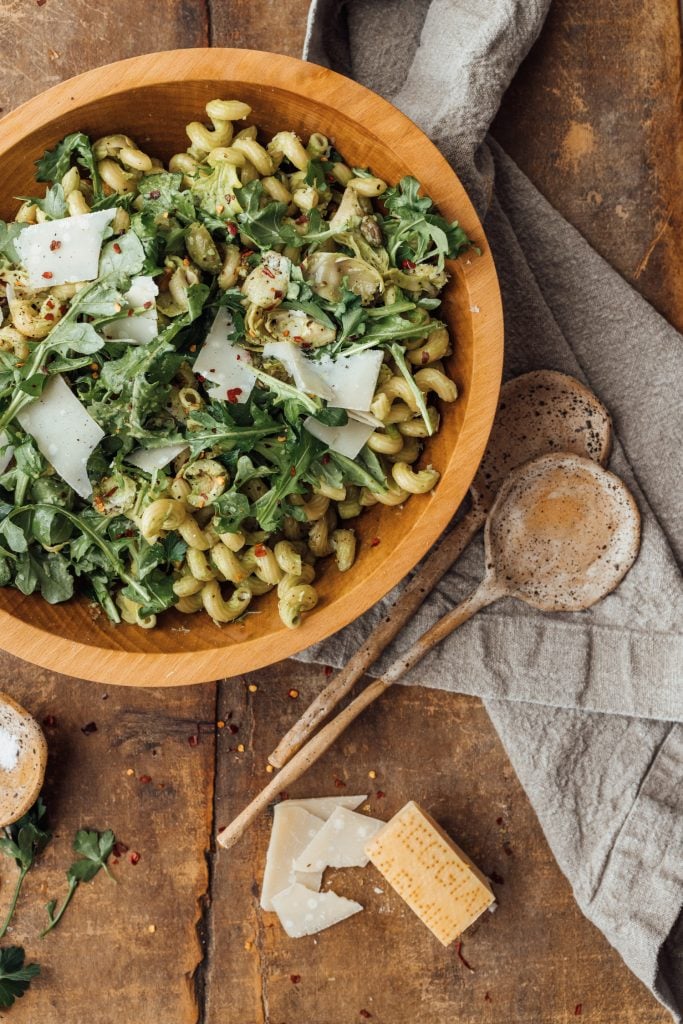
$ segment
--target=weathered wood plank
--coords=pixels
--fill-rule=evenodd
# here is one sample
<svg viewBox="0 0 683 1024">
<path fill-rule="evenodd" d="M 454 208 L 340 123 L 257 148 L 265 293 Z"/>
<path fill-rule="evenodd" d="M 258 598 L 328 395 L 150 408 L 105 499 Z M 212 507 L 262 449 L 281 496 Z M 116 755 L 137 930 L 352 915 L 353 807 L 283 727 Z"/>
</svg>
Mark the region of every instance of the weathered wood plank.
<svg viewBox="0 0 683 1024">
<path fill-rule="evenodd" d="M 260 0 L 259 4 L 248 0 L 233 0 L 227 3 L 220 0 L 209 0 L 211 9 L 211 46 L 241 47 L 300 56 L 302 51 L 309 0 L 289 0 L 286 4 L 273 0 Z"/>
<path fill-rule="evenodd" d="M 258 896 L 270 826 L 267 815 L 233 849 L 214 856 L 212 899 L 208 920 L 211 935 L 207 963 L 206 1024 L 267 1024 L 303 1020 L 329 1024 L 368 1019 L 394 1024 L 421 1019 L 477 1024 L 502 1020 L 516 1024 L 556 1024 L 574 1019 L 577 1005 L 586 1017 L 601 1024 L 663 1024 L 668 1018 L 626 968 L 598 931 L 584 920 L 546 846 L 536 818 L 478 701 L 419 688 L 399 688 L 368 711 L 289 794 L 299 796 L 368 792 L 370 813 L 386 820 L 411 797 L 426 806 L 497 883 L 500 910 L 477 923 L 466 935 L 462 951 L 476 971 L 469 974 L 453 948 L 445 951 L 373 869 L 328 872 L 334 890 L 365 905 L 364 913 L 316 937 L 290 941 L 274 916 L 258 910 Z M 265 760 L 284 726 L 289 725 L 325 679 L 321 668 L 290 663 L 221 685 L 219 715 L 239 731 L 222 730 L 219 741 L 216 822 L 227 822 L 266 781 Z M 301 694 L 296 700 L 287 695 L 292 686 Z M 250 694 L 247 682 L 259 687 Z"/>
<path fill-rule="evenodd" d="M 659 0 L 644 11 L 640 0 L 628 0 L 616 6 L 608 0 L 557 0 L 552 4 L 546 26 L 507 94 L 493 130 L 497 138 L 553 204 L 625 278 L 677 326 L 683 329 L 683 292 L 680 269 L 683 264 L 683 198 L 680 188 L 683 155 L 683 121 L 680 110 L 681 32 L 679 0 Z"/>
</svg>

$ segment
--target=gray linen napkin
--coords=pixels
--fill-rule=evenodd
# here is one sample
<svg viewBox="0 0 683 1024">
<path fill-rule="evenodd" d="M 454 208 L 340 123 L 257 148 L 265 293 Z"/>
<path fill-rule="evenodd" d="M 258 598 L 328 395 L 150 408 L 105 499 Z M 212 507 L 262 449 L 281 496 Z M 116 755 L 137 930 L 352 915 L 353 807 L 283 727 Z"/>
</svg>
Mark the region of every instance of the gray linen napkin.
<svg viewBox="0 0 683 1024">
<path fill-rule="evenodd" d="M 499 271 L 506 321 L 506 375 L 511 376 L 539 366 L 560 369 L 584 379 L 611 409 L 618 437 L 611 466 L 632 488 L 643 517 L 643 544 L 638 562 L 619 589 L 594 608 L 576 615 L 544 615 L 509 599 L 480 614 L 432 653 L 407 680 L 481 696 L 538 815 L 554 853 L 584 913 L 599 926 L 630 967 L 681 1022 L 683 1017 L 683 758 L 683 672 L 681 558 L 680 456 L 681 448 L 678 382 L 683 378 L 681 337 L 613 271 L 544 199 L 487 134 L 504 90 L 541 28 L 550 0 L 313 0 L 305 56 L 356 78 L 399 106 L 435 141 L 459 173 L 482 217 Z M 483 575 L 482 541 L 474 543 L 378 666 L 376 672 L 467 593 Z M 383 615 L 381 605 L 331 639 L 304 652 L 304 659 L 342 664 Z"/>
</svg>

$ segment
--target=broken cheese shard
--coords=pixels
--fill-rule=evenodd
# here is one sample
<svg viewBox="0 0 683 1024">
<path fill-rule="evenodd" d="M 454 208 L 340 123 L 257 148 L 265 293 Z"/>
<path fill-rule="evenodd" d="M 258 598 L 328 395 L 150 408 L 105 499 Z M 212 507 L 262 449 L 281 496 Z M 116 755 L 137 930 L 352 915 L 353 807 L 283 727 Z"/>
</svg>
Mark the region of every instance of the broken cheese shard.
<svg viewBox="0 0 683 1024">
<path fill-rule="evenodd" d="M 273 898 L 273 905 L 287 934 L 294 939 L 319 932 L 361 911 L 363 907 L 358 903 L 339 896 L 333 892 L 312 892 L 300 884 L 296 883 Z"/>
<path fill-rule="evenodd" d="M 389 821 L 386 825 L 366 846 L 366 851 L 373 864 L 440 941 L 447 947 L 496 900 L 488 881 L 467 856 L 419 806 L 411 801 Z"/>
<path fill-rule="evenodd" d="M 347 796 L 290 799 L 286 800 L 289 806 L 301 807 L 326 821 L 339 806 L 354 810 L 367 799 L 367 795 Z"/>
<path fill-rule="evenodd" d="M 303 808 L 293 806 L 287 800 L 275 806 L 274 819 L 266 860 L 261 896 L 261 907 L 268 911 L 274 910 L 273 897 L 296 882 L 306 887 L 307 891 L 318 891 L 322 880 L 322 871 L 297 871 L 294 867 L 294 861 L 323 826 L 323 821 Z"/>
<path fill-rule="evenodd" d="M 383 822 L 340 806 L 333 813 L 295 861 L 294 866 L 297 871 L 323 871 L 327 866 L 336 868 L 353 867 L 364 867 L 368 862 L 368 856 L 365 852 L 365 847 L 369 840 L 384 826 Z"/>
</svg>

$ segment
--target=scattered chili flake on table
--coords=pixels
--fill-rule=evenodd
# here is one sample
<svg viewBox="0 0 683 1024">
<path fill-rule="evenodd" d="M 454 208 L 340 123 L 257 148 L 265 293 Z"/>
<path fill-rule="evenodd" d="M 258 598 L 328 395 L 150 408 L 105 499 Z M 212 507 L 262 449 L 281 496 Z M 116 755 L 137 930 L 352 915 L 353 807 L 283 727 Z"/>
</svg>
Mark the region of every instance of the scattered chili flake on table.
<svg viewBox="0 0 683 1024">
<path fill-rule="evenodd" d="M 504 821 L 503 817 L 497 817 L 496 820 L 496 824 L 500 826 L 502 826 L 504 822 Z"/>
<path fill-rule="evenodd" d="M 43 721 L 43 725 L 47 727 L 54 727 L 56 724 L 56 719 L 54 715 L 50 714 L 44 717 Z"/>
<path fill-rule="evenodd" d="M 93 733 L 98 731 L 98 727 L 94 721 L 92 721 L 81 727 L 81 730 L 84 735 L 89 735 Z"/>
<path fill-rule="evenodd" d="M 377 800 L 378 799 L 383 799 L 386 795 L 384 791 L 380 790 L 379 789 L 376 793 Z"/>
<path fill-rule="evenodd" d="M 575 1016 L 581 1016 L 582 1014 L 582 1004 L 580 1003 L 575 1006 L 574 1013 Z"/>
<path fill-rule="evenodd" d="M 334 784 L 336 788 L 345 788 L 347 784 L 346 782 L 336 777 L 334 779 Z"/>
<path fill-rule="evenodd" d="M 139 863 L 141 856 L 137 851 L 132 851 L 129 856 L 129 860 L 132 865 L 136 865 Z"/>
<path fill-rule="evenodd" d="M 301 976 L 297 974 L 294 974 L 290 975 L 290 981 L 294 984 L 299 984 L 301 980 Z"/>
<path fill-rule="evenodd" d="M 112 851 L 115 857 L 119 858 L 128 852 L 129 848 L 126 844 L 118 840 L 114 845 Z"/>
<path fill-rule="evenodd" d="M 299 691 L 293 688 L 288 691 L 288 695 L 291 699 L 295 699 L 299 697 Z"/>
<path fill-rule="evenodd" d="M 492 1002 L 492 1000 L 489 992 L 486 992 L 484 998 L 485 1001 L 488 1002 Z"/>
<path fill-rule="evenodd" d="M 332 666 L 327 665 L 329 666 L 325 666 L 323 670 L 325 675 L 328 676 L 332 675 L 334 670 L 333 670 Z"/>
<path fill-rule="evenodd" d="M 192 747 L 198 746 L 199 742 L 199 736 L 195 734 L 188 737 L 188 744 Z"/>
<path fill-rule="evenodd" d="M 152 779 L 151 776 L 145 774 L 140 776 L 138 781 L 140 782 L 138 783 L 145 785 L 151 783 Z"/>
<path fill-rule="evenodd" d="M 239 726 L 234 723 L 230 723 L 228 726 L 229 732 L 233 735 L 235 735 L 239 730 Z"/>
<path fill-rule="evenodd" d="M 456 953 L 458 958 L 469 972 L 475 973 L 474 969 L 465 958 L 462 952 L 462 943 L 460 940 L 456 945 Z"/>
<path fill-rule="evenodd" d="M 514 854 L 512 848 L 508 842 L 503 842 L 503 850 L 506 856 L 512 857 Z"/>
<path fill-rule="evenodd" d="M 377 537 L 375 537 L 371 540 L 370 545 L 371 547 L 375 547 L 379 545 L 381 540 Z"/>
<path fill-rule="evenodd" d="M 372 1018 L 372 1014 L 368 1011 L 365 1009 L 360 1009 L 359 1014 L 362 1018 L 366 1019 L 370 1019 Z"/>
</svg>

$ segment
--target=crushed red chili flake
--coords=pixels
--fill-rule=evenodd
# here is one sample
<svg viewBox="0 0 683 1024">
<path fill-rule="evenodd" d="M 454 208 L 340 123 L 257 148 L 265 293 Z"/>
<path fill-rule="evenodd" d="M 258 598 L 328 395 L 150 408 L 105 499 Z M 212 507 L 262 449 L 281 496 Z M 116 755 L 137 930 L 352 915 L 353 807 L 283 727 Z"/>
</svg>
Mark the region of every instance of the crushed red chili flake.
<svg viewBox="0 0 683 1024">
<path fill-rule="evenodd" d="M 380 543 L 380 538 L 376 537 L 375 537 L 371 540 L 370 545 L 371 547 L 375 547 L 379 545 Z"/>
<path fill-rule="evenodd" d="M 582 1014 L 582 1004 L 580 1003 L 575 1006 L 574 1013 L 575 1016 L 581 1016 Z"/>
<path fill-rule="evenodd" d="M 135 314 L 133 309 L 128 309 L 126 314 L 128 318 L 129 317 L 133 317 Z"/>
<path fill-rule="evenodd" d="M 43 725 L 47 727 L 54 727 L 56 724 L 56 719 L 54 715 L 49 714 L 44 717 L 43 721 Z"/>
<path fill-rule="evenodd" d="M 334 784 L 336 788 L 346 788 L 346 782 L 336 777 L 334 779 Z"/>
<path fill-rule="evenodd" d="M 49 280 L 53 278 L 53 273 L 49 271 L 46 271 L 42 273 L 42 277 L 47 280 Z"/>
<path fill-rule="evenodd" d="M 105 493 L 104 497 L 108 498 L 112 496 L 116 493 L 118 489 L 118 485 L 114 485 L 110 490 Z"/>
<path fill-rule="evenodd" d="M 128 853 L 129 848 L 126 844 L 118 840 L 113 847 L 113 852 L 115 856 L 121 858 L 127 851 Z"/>
<path fill-rule="evenodd" d="M 293 699 L 297 699 L 299 696 L 299 691 L 293 688 L 288 691 L 288 694 L 289 698 Z"/>
<path fill-rule="evenodd" d="M 469 972 L 475 973 L 474 969 L 465 958 L 462 952 L 462 943 L 460 940 L 456 945 L 456 953 L 458 958 Z"/>
<path fill-rule="evenodd" d="M 242 389 L 238 387 L 227 390 L 227 399 L 229 403 L 233 404 L 237 404 L 239 396 L 242 394 Z"/>
<path fill-rule="evenodd" d="M 206 379 L 204 376 L 198 373 L 196 375 L 198 380 L 200 383 L 204 383 Z"/>
<path fill-rule="evenodd" d="M 93 720 L 82 727 L 81 726 L 81 730 L 84 735 L 89 735 L 93 733 L 98 731 L 97 725 Z"/>
<path fill-rule="evenodd" d="M 500 826 L 502 826 L 504 821 L 503 817 L 501 816 L 500 816 L 496 818 L 496 824 Z"/>
<path fill-rule="evenodd" d="M 275 275 L 272 270 L 268 267 L 267 266 L 263 266 L 262 268 L 264 275 L 270 278 L 271 279 L 275 279 Z"/>
<path fill-rule="evenodd" d="M 326 676 L 330 676 L 332 675 L 334 670 L 332 666 L 325 666 L 323 671 Z"/>
<path fill-rule="evenodd" d="M 153 200 L 159 199 L 161 195 L 161 194 L 160 190 L 156 190 L 156 189 L 149 192 L 147 198 Z"/>
<path fill-rule="evenodd" d="M 198 746 L 199 742 L 199 736 L 195 734 L 188 737 L 188 744 L 192 747 Z"/>
<path fill-rule="evenodd" d="M 429 361 L 429 353 L 425 352 L 423 352 L 420 358 L 421 358 L 421 363 L 422 365 L 426 365 Z"/>
<path fill-rule="evenodd" d="M 139 863 L 141 856 L 137 851 L 131 851 L 129 858 L 131 865 L 135 865 Z"/>
<path fill-rule="evenodd" d="M 42 7 L 43 5 L 44 7 L 47 2 L 47 0 L 36 0 L 36 2 L 37 6 Z"/>
<path fill-rule="evenodd" d="M 323 464 L 328 464 L 331 460 L 331 456 L 327 453 L 323 455 L 322 460 L 321 460 Z"/>
<path fill-rule="evenodd" d="M 237 227 L 234 223 L 230 222 L 226 224 L 228 233 L 233 237 L 237 236 L 238 231 Z"/>
<path fill-rule="evenodd" d="M 406 270 L 414 270 L 416 266 L 414 262 L 408 259 L 404 259 L 401 264 L 402 268 Z"/>
<path fill-rule="evenodd" d="M 147 301 L 143 304 L 143 308 L 148 309 L 150 309 L 152 307 L 153 303 L 151 301 Z"/>
<path fill-rule="evenodd" d="M 384 791 L 380 790 L 379 789 L 376 793 L 376 797 L 377 799 L 381 799 L 385 798 L 386 795 Z"/>
<path fill-rule="evenodd" d="M 303 214 L 302 215 L 297 218 L 296 217 L 295 223 L 298 224 L 307 224 L 309 219 L 307 215 Z"/>
<path fill-rule="evenodd" d="M 54 252 L 60 249 L 62 244 L 59 240 L 55 239 L 50 244 L 50 250 Z"/>
<path fill-rule="evenodd" d="M 359 1014 L 362 1018 L 367 1019 L 371 1019 L 373 1015 L 368 1011 L 365 1009 L 360 1009 Z"/>
<path fill-rule="evenodd" d="M 333 183 L 336 181 L 335 177 L 332 173 L 328 173 L 326 176 L 328 182 Z"/>
<path fill-rule="evenodd" d="M 239 731 L 239 726 L 233 723 L 229 723 L 228 725 L 228 729 L 231 734 L 234 735 Z"/>
<path fill-rule="evenodd" d="M 489 992 L 486 992 L 484 998 L 485 1001 L 488 1002 L 492 1002 L 492 1000 Z"/>
<path fill-rule="evenodd" d="M 142 784 L 147 784 L 151 783 L 152 779 L 151 776 L 147 775 L 141 775 L 138 781 Z"/>
<path fill-rule="evenodd" d="M 54 314 L 50 313 L 46 313 L 44 319 L 47 321 L 52 321 L 55 319 Z"/>
<path fill-rule="evenodd" d="M 291 477 L 295 477 L 296 475 L 296 469 L 293 465 L 290 469 L 290 475 Z"/>
<path fill-rule="evenodd" d="M 294 974 L 290 975 L 290 981 L 294 984 L 299 984 L 301 980 L 301 976 L 297 974 Z"/>
<path fill-rule="evenodd" d="M 121 247 L 118 243 L 114 243 L 112 247 L 114 252 L 118 254 L 120 254 L 122 251 Z"/>
<path fill-rule="evenodd" d="M 263 545 L 259 544 L 254 547 L 254 553 L 256 557 L 265 557 L 268 553 L 268 549 Z"/>
</svg>

